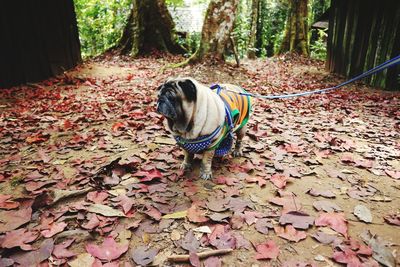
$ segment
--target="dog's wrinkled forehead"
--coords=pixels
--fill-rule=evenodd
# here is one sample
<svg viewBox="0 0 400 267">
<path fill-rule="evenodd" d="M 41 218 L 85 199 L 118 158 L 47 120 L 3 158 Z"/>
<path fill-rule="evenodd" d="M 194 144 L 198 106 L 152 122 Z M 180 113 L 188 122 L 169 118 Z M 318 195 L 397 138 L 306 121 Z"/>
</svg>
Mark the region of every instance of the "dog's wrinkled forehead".
<svg viewBox="0 0 400 267">
<path fill-rule="evenodd" d="M 196 85 L 194 83 L 191 79 L 170 79 L 162 85 L 160 87 L 159 92 L 159 96 L 166 94 L 173 94 L 176 96 L 184 96 L 186 100 L 186 101 L 191 102 L 196 101 L 197 97 Z"/>
</svg>

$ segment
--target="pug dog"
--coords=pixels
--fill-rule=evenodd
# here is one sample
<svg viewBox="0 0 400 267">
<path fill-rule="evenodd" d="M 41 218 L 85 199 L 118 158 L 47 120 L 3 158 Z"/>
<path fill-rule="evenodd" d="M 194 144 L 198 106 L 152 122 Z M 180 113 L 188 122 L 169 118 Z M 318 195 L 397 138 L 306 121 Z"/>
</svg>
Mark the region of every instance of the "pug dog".
<svg viewBox="0 0 400 267">
<path fill-rule="evenodd" d="M 157 112 L 161 114 L 166 118 L 165 123 L 167 130 L 171 132 L 178 144 L 183 148 L 184 158 L 181 169 L 186 170 L 191 169 L 193 159 L 195 154 L 203 154 L 200 171 L 200 177 L 204 179 L 208 179 L 212 178 L 212 160 L 214 156 L 224 156 L 230 151 L 233 144 L 233 133 L 236 133 L 237 138 L 234 149 L 233 156 L 242 156 L 242 140 L 247 130 L 247 122 L 251 113 L 252 100 L 250 96 L 246 95 L 240 95 L 239 92 L 245 92 L 241 87 L 230 84 L 223 84 L 217 86 L 217 90 L 213 90 L 192 78 L 178 78 L 170 79 L 158 87 L 158 91 Z"/>
</svg>

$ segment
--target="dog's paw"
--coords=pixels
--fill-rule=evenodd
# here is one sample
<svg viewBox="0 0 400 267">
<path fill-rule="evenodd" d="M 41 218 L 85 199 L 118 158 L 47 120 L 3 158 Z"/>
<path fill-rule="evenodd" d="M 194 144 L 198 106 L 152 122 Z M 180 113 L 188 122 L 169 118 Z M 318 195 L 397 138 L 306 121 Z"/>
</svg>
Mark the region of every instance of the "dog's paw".
<svg viewBox="0 0 400 267">
<path fill-rule="evenodd" d="M 232 154 L 233 154 L 233 157 L 242 157 L 243 156 L 243 152 L 240 150 L 234 150 Z"/>
<path fill-rule="evenodd" d="M 200 178 L 205 180 L 209 180 L 212 179 L 212 172 L 201 171 L 200 174 Z"/>
<path fill-rule="evenodd" d="M 192 168 L 192 164 L 190 163 L 182 162 L 182 164 L 180 166 L 180 170 L 187 171 L 191 170 Z"/>
</svg>

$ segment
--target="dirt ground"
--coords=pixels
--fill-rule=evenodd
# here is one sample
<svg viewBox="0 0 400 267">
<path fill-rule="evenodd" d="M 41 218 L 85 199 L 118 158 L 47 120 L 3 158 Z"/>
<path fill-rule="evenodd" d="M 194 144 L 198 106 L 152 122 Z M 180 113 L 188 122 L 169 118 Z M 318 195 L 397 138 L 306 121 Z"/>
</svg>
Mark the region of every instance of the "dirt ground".
<svg viewBox="0 0 400 267">
<path fill-rule="evenodd" d="M 143 265 L 176 266 L 166 258 L 173 254 L 185 254 L 211 249 L 232 248 L 230 253 L 200 261 L 203 266 L 326 266 L 344 265 L 357 266 L 396 266 L 400 260 L 400 93 L 375 90 L 358 83 L 328 94 L 281 100 L 256 100 L 245 141 L 243 158 L 228 157 L 214 160 L 214 179 L 209 181 L 198 179 L 199 160 L 192 171 L 184 174 L 178 169 L 183 154 L 162 126 L 162 118 L 155 112 L 156 88 L 169 77 L 190 76 L 206 84 L 221 83 L 237 84 L 252 92 L 274 94 L 323 88 L 340 83 L 341 79 L 325 72 L 321 62 L 289 57 L 243 62 L 241 67 L 202 64 L 172 69 L 164 66 L 182 59 L 166 56 L 156 55 L 148 58 L 129 60 L 111 56 L 88 62 L 56 79 L 0 91 L 0 255 L 0 266 L 48 264 L 78 266 L 130 266 Z M 283 226 L 287 214 L 293 215 L 289 226 L 294 225 L 296 229 Z M 119 244 L 100 246 L 109 236 Z M 295 226 L 306 218 L 311 218 L 311 224 L 304 227 Z M 191 253 L 191 265 L 200 266 L 195 254 Z M 361 215 L 355 216 L 354 211 L 359 204 L 362 208 Z M 22 235 L 15 243 L 9 241 L 15 234 Z M 18 217 L 17 212 L 26 212 L 24 220 Z M 43 252 L 48 240 L 51 244 L 48 252 Z M 73 242 L 63 247 L 61 241 Z M 326 210 L 316 210 L 319 204 Z"/>
</svg>

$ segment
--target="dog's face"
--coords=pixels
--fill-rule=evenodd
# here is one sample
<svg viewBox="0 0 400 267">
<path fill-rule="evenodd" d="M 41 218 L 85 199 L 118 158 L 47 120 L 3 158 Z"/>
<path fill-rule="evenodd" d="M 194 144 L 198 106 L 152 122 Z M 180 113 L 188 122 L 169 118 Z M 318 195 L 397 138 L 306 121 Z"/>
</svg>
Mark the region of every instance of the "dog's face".
<svg viewBox="0 0 400 267">
<path fill-rule="evenodd" d="M 161 114 L 166 117 L 168 121 L 168 125 L 171 130 L 182 132 L 187 132 L 193 127 L 191 118 L 192 114 L 188 114 L 188 109 L 192 109 L 196 102 L 197 98 L 197 91 L 196 86 L 194 80 L 187 78 L 180 78 L 178 79 L 171 79 L 166 82 L 159 87 L 157 106 L 157 112 Z"/>
</svg>

